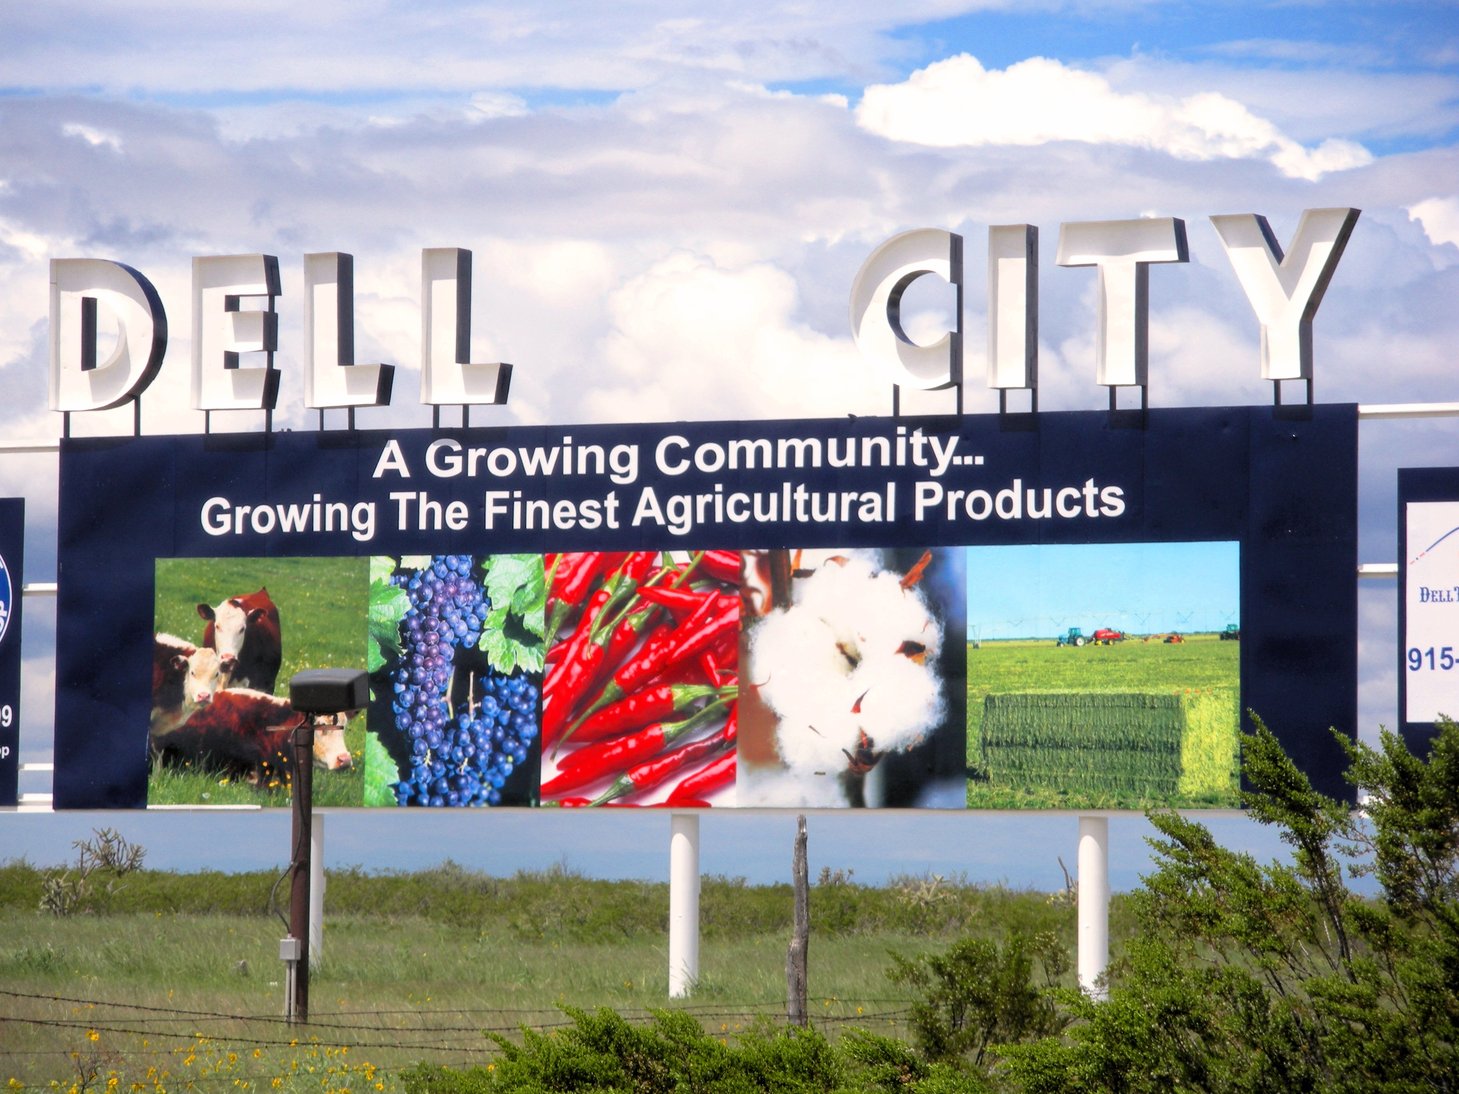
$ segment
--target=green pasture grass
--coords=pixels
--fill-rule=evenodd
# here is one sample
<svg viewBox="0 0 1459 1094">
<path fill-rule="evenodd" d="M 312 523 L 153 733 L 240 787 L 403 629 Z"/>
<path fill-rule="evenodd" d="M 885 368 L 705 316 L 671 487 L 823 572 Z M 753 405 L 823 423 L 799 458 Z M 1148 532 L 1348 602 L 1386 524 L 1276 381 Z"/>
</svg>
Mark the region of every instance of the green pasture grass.
<svg viewBox="0 0 1459 1094">
<path fill-rule="evenodd" d="M 197 613 L 198 604 L 215 605 L 227 597 L 267 588 L 280 613 L 283 660 L 274 692 L 287 697 L 289 680 L 300 671 L 321 668 L 365 669 L 368 560 L 363 558 L 167 558 L 155 564 L 154 629 L 201 643 L 206 622 Z M 258 786 L 202 770 L 154 766 L 149 779 L 148 804 L 268 805 L 289 806 L 289 789 L 286 785 Z M 356 765 L 343 771 L 315 771 L 313 783 L 316 806 L 356 806 L 363 803 L 365 728 L 363 715 L 346 727 L 345 741 Z"/>
<path fill-rule="evenodd" d="M 281 1021 L 284 985 L 277 944 L 287 930 L 267 902 L 276 874 L 138 872 L 126 876 L 100 912 L 55 918 L 36 911 L 44 871 L 23 863 L 0 864 L 0 903 L 7 929 L 0 937 L 0 1089 L 48 1088 L 53 1079 L 68 1091 L 85 1067 L 98 1069 L 86 1089 L 137 1088 L 155 1094 L 191 1088 L 295 1091 L 396 1090 L 397 1071 L 419 1060 L 461 1066 L 488 1062 L 493 1051 L 483 1032 L 566 1025 L 562 1007 L 610 1007 L 631 1018 L 658 1008 L 685 1008 L 715 1033 L 742 1034 L 759 1018 L 782 1019 L 793 899 L 789 885 L 751 886 L 739 879 L 705 878 L 701 894 L 700 979 L 688 999 L 668 1000 L 668 888 L 661 883 L 588 879 L 556 869 L 495 878 L 450 865 L 408 874 L 370 874 L 350 869 L 328 872 L 323 958 L 311 971 L 309 1024 L 291 1027 Z M 810 1019 L 833 1036 L 851 1026 L 905 1038 L 910 993 L 887 978 L 892 953 L 905 957 L 942 950 L 962 936 L 1001 937 L 1009 930 L 1052 931 L 1073 951 L 1074 907 L 1062 898 L 945 878 L 908 876 L 880 888 L 838 883 L 811 887 Z M 1111 934 L 1128 938 L 1131 919 L 1117 897 Z"/>
<path fill-rule="evenodd" d="M 993 809 L 1141 809 L 1164 806 L 1194 808 L 1235 804 L 1231 773 L 1235 763 L 1215 773 L 1223 740 L 1230 741 L 1229 727 L 1223 738 L 1219 730 L 1225 712 L 1239 713 L 1239 643 L 1220 640 L 1217 634 L 1186 634 L 1184 643 L 1166 644 L 1159 637 L 1130 639 L 1110 645 L 1058 646 L 1053 639 L 986 640 L 968 644 L 966 708 L 969 779 L 967 799 L 969 807 Z M 1193 775 L 1177 784 L 1174 794 L 1158 796 L 1128 792 L 1088 790 L 1072 793 L 1045 786 L 990 785 L 984 770 L 982 724 L 988 694 L 1039 692 L 1148 692 L 1220 694 L 1221 698 L 1201 707 L 1197 752 L 1191 753 Z"/>
<path fill-rule="evenodd" d="M 1230 806 L 1239 801 L 1240 775 L 1239 768 L 1240 736 L 1232 731 L 1235 696 L 1227 689 L 1213 688 L 1206 690 L 1193 690 L 1183 696 L 1187 729 L 1182 742 L 1181 775 L 1177 793 L 1185 800 L 1204 801 L 1214 805 Z"/>
</svg>

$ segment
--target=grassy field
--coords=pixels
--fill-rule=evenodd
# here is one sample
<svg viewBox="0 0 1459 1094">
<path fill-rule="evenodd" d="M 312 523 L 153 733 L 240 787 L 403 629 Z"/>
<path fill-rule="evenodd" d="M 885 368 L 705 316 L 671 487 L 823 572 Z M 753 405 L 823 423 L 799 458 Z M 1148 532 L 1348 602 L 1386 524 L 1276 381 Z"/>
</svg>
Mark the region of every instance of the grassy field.
<svg viewBox="0 0 1459 1094">
<path fill-rule="evenodd" d="M 1212 795 L 1175 795 L 1155 801 L 1125 794 L 1099 795 L 1066 793 L 1047 786 L 1005 786 L 989 780 L 982 730 L 985 700 L 989 694 L 1040 692 L 1081 693 L 1212 693 L 1226 706 L 1232 741 L 1239 728 L 1239 642 L 1222 641 L 1216 634 L 1195 634 L 1176 644 L 1131 639 L 1109 645 L 1057 646 L 1053 640 L 984 641 L 968 645 L 967 703 L 969 786 L 969 807 L 1004 809 L 1033 808 L 1145 808 L 1164 804 L 1184 808 L 1235 805 L 1235 756 L 1232 760 L 1231 793 L 1223 800 L 1213 800 Z"/>
<path fill-rule="evenodd" d="M 215 605 L 228 597 L 267 588 L 280 613 L 284 655 L 275 693 L 287 695 L 289 679 L 300 670 L 328 667 L 365 669 L 368 560 L 363 558 L 214 558 L 159 560 L 156 568 L 155 629 L 200 643 L 205 622 L 197 613 L 197 604 Z M 149 804 L 260 804 L 288 807 L 290 794 L 286 786 L 260 787 L 195 769 L 154 767 L 149 783 Z M 346 744 L 355 760 L 353 769 L 314 773 L 314 801 L 317 807 L 361 805 L 365 735 L 364 717 L 357 717 L 346 730 Z"/>
<path fill-rule="evenodd" d="M 705 878 L 701 897 L 701 978 L 689 999 L 667 1000 L 667 887 L 662 884 L 593 881 L 556 870 L 495 879 L 449 866 L 405 876 L 342 871 L 329 875 L 323 960 L 312 972 L 308 1026 L 282 1023 L 281 921 L 265 911 L 274 876 L 262 875 L 132 873 L 90 913 L 59 918 L 37 912 L 43 872 L 16 862 L 0 868 L 0 1083 L 13 1090 L 169 1092 L 175 1090 L 385 1091 L 398 1089 L 396 1071 L 418 1060 L 460 1065 L 487 1062 L 494 1050 L 482 1032 L 566 1025 L 561 1006 L 610 1007 L 629 1017 L 660 1008 L 686 1009 L 713 1031 L 733 1035 L 761 1019 L 784 1020 L 785 960 L 794 899 L 788 886 L 749 886 L 733 879 Z M 852 1026 L 905 1037 L 909 991 L 886 978 L 892 958 L 940 950 L 961 936 L 1000 937 L 1006 930 L 1051 931 L 1072 951 L 1076 920 L 1068 900 L 929 877 L 899 879 L 884 888 L 868 888 L 831 875 L 812 887 L 809 962 L 812 1019 L 830 1033 Z M 1129 934 L 1128 917 L 1117 899 L 1112 927 L 1116 939 Z"/>
</svg>

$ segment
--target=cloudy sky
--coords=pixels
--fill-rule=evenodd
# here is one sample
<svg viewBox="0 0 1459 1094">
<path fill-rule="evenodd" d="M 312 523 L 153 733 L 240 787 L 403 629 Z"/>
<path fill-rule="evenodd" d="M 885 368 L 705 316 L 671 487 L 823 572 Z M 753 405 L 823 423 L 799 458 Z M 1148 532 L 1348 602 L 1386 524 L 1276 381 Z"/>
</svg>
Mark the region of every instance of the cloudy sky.
<svg viewBox="0 0 1459 1094">
<path fill-rule="evenodd" d="M 501 424 L 889 413 L 890 395 L 852 345 L 847 312 L 850 282 L 873 246 L 908 227 L 960 232 L 967 248 L 968 410 L 993 410 L 997 396 L 982 387 L 986 234 L 989 224 L 1030 223 L 1041 228 L 1041 407 L 1099 409 L 1108 396 L 1094 381 L 1094 274 L 1053 262 L 1061 222 L 1171 215 L 1187 221 L 1191 261 L 1151 270 L 1150 399 L 1152 406 L 1270 403 L 1271 387 L 1259 379 L 1257 325 L 1207 217 L 1259 212 L 1286 242 L 1304 208 L 1353 206 L 1363 213 L 1316 320 L 1316 398 L 1365 403 L 1459 401 L 1459 30 L 1447 3 L 1190 3 L 1174 0 L 930 0 L 914 7 L 856 0 L 740 3 L 720 15 L 654 0 L 610 4 L 355 0 L 222 6 L 188 0 L 52 0 L 7 11 L 0 81 L 0 405 L 6 444 L 53 440 L 61 420 L 46 408 L 47 264 L 52 257 L 109 257 L 139 268 L 160 290 L 172 335 L 162 375 L 142 404 L 147 433 L 200 430 L 187 402 L 192 257 L 261 251 L 280 258 L 280 425 L 312 428 L 299 375 L 303 254 L 339 250 L 355 255 L 357 359 L 397 365 L 395 407 L 359 414 L 361 426 L 428 424 L 418 402 L 420 249 L 461 246 L 475 253 L 475 359 L 515 363 L 511 405 L 472 417 Z M 1368 422 L 1362 429 L 1362 560 L 1394 562 L 1394 468 L 1459 463 L 1459 422 Z M 1018 822 L 1049 846 L 1033 856 L 989 825 L 933 839 L 951 852 L 926 867 L 1057 885 L 1056 854 L 1071 862 L 1073 821 Z M 1366 732 L 1394 719 L 1394 588 L 1364 583 L 1361 704 Z M 0 493 L 28 497 L 28 579 L 54 579 L 54 457 L 0 458 Z M 28 601 L 25 760 L 49 758 L 48 604 Z M 0 850 L 60 857 L 95 818 L 17 818 L 0 825 Z M 126 411 L 76 422 L 77 433 L 128 431 Z M 943 322 L 944 296 L 914 300 L 929 330 Z M 143 818 L 149 838 L 167 843 L 161 820 Z M 573 853 L 555 844 L 539 851 L 551 862 Z M 844 853 L 868 853 L 856 834 Z"/>
</svg>

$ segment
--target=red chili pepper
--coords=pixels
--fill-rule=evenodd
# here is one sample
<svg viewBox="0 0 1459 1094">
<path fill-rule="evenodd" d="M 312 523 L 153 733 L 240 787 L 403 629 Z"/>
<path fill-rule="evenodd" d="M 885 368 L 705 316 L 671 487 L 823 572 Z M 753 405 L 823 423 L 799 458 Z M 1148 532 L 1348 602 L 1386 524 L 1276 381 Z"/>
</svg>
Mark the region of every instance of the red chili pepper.
<svg viewBox="0 0 1459 1094">
<path fill-rule="evenodd" d="M 641 598 L 666 608 L 678 618 L 687 617 L 702 607 L 706 599 L 711 599 L 721 594 L 711 590 L 703 591 L 665 586 L 646 585 L 638 591 Z"/>
<path fill-rule="evenodd" d="M 698 669 L 703 673 L 705 679 L 712 685 L 718 687 L 721 681 L 721 674 L 719 666 L 712 650 L 706 649 L 699 654 L 696 660 Z"/>
<path fill-rule="evenodd" d="M 558 555 L 556 566 L 550 577 L 549 596 L 553 601 L 563 601 L 566 597 L 566 590 L 570 587 L 577 588 L 590 581 L 593 573 L 603 556 L 601 552 L 569 552 Z"/>
<path fill-rule="evenodd" d="M 678 712 L 685 710 L 697 701 L 716 694 L 717 688 L 699 685 L 665 685 L 646 688 L 600 709 L 578 724 L 573 731 L 573 740 L 581 743 L 592 742 L 661 721 Z"/>
<path fill-rule="evenodd" d="M 595 579 L 607 562 L 607 556 L 601 552 L 565 553 L 559 558 L 557 568 L 550 580 L 545 637 L 550 646 L 558 631 L 574 609 L 585 600 Z"/>
<path fill-rule="evenodd" d="M 732 713 L 725 726 L 709 737 L 693 741 L 674 751 L 653 757 L 627 771 L 593 801 L 592 805 L 600 805 L 617 798 L 644 792 L 660 784 L 671 776 L 733 747 L 737 732 L 736 720 Z"/>
<path fill-rule="evenodd" d="M 723 703 L 717 702 L 707 706 L 682 721 L 655 724 L 625 737 L 592 744 L 571 754 L 555 777 L 540 787 L 542 797 L 553 797 L 597 781 L 632 763 L 657 754 L 675 740 L 699 728 L 722 713 Z"/>
<path fill-rule="evenodd" d="M 735 781 L 737 766 L 737 752 L 724 752 L 711 760 L 709 764 L 683 779 L 667 796 L 664 804 L 687 806 L 709 805 L 703 799 Z"/>
<path fill-rule="evenodd" d="M 632 659 L 616 673 L 604 691 L 605 699 L 610 702 L 637 689 L 669 666 L 692 657 L 710 646 L 724 634 L 737 632 L 739 625 L 738 601 L 732 600 L 733 609 L 706 619 L 700 614 L 690 617 L 673 630 L 662 644 Z"/>
<path fill-rule="evenodd" d="M 719 580 L 737 586 L 742 583 L 742 560 L 739 551 L 711 550 L 703 552 L 699 557 L 697 565 L 707 573 Z"/>
<path fill-rule="evenodd" d="M 673 664 L 652 678 L 647 687 L 653 687 L 698 684 L 705 684 L 707 680 L 698 659 L 692 658 Z"/>
<path fill-rule="evenodd" d="M 613 634 L 620 623 L 637 612 L 647 610 L 635 607 L 637 596 L 653 569 L 657 556 L 652 552 L 638 552 L 628 557 L 623 564 L 610 578 L 607 586 L 612 590 L 611 601 L 597 616 L 593 622 L 593 639 L 600 642 Z"/>
<path fill-rule="evenodd" d="M 591 640 L 591 625 L 595 616 L 603 611 L 611 599 L 612 589 L 606 586 L 594 594 L 584 614 L 584 621 L 569 643 L 554 671 L 548 675 L 543 692 L 543 708 L 541 734 L 544 745 L 555 741 L 568 724 L 572 710 L 598 678 L 604 663 L 605 649 Z"/>
<path fill-rule="evenodd" d="M 611 673 L 640 642 L 642 633 L 659 609 L 651 604 L 631 610 L 621 608 L 626 603 L 630 609 L 642 584 L 654 566 L 657 556 L 651 552 L 640 552 L 613 578 L 609 602 L 602 606 L 584 632 L 586 642 L 603 650 L 601 656 L 594 662 L 594 676 L 565 703 L 558 704 L 550 738 L 544 719 L 543 744 L 559 744 L 575 734 L 579 722 L 607 703 L 601 695 L 592 703 L 585 706 L 584 702 L 592 685 L 603 676 Z M 654 637 L 649 644 L 662 640 Z"/>
</svg>

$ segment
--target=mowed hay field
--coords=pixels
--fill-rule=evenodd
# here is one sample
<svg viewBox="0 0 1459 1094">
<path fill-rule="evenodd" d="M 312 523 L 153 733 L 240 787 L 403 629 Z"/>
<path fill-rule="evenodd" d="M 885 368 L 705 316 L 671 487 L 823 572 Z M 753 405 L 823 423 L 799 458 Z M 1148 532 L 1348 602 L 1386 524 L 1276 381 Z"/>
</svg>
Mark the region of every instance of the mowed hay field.
<svg viewBox="0 0 1459 1094">
<path fill-rule="evenodd" d="M 1221 640 L 1217 634 L 1196 634 L 1170 645 L 1159 637 L 1129 639 L 1109 645 L 1058 646 L 1053 639 L 988 641 L 968 644 L 967 700 L 969 807 L 995 809 L 1141 809 L 1167 805 L 1179 808 L 1237 807 L 1239 753 L 1239 642 Z M 1063 697 L 1045 705 L 1052 708 L 1019 731 L 1001 723 L 993 740 L 984 731 L 988 695 Z M 1013 733 L 1027 732 L 1028 747 L 1016 763 L 1005 762 Z M 1014 705 L 1030 708 L 1038 704 L 1033 698 Z"/>
</svg>

